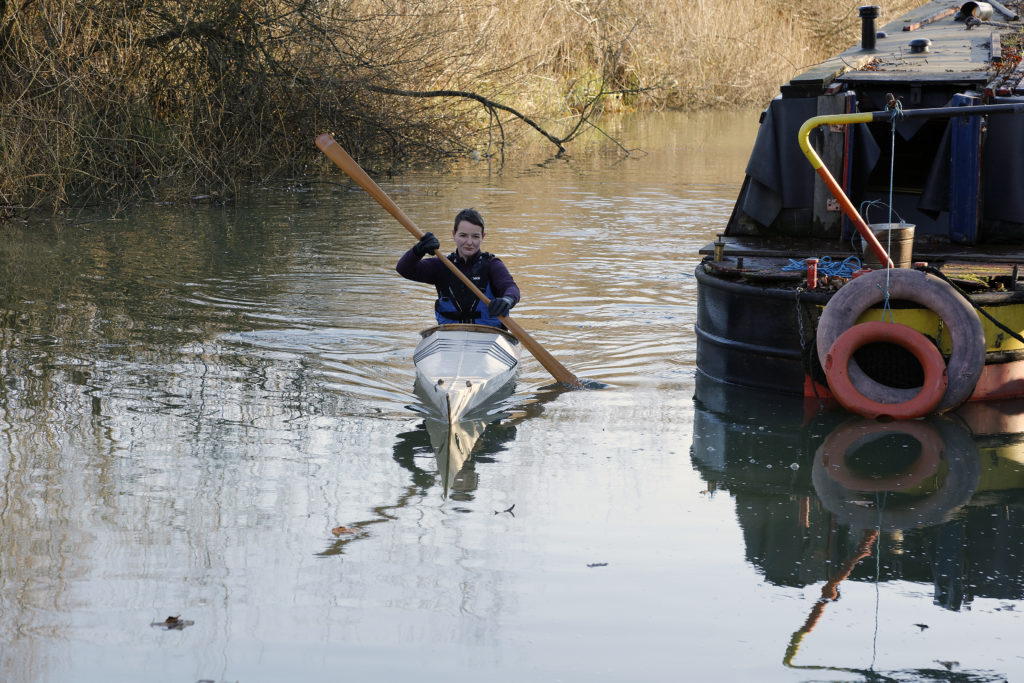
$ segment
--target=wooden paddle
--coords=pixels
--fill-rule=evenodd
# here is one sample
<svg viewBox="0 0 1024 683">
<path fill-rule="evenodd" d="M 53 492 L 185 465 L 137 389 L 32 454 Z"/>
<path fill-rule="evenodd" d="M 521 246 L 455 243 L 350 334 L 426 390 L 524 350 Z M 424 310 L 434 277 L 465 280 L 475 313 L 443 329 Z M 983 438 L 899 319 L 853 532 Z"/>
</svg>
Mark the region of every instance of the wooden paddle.
<svg viewBox="0 0 1024 683">
<path fill-rule="evenodd" d="M 320 150 L 367 192 L 389 213 L 417 239 L 421 238 L 423 234 L 405 214 L 333 138 L 330 134 L 324 133 L 317 137 L 316 144 Z M 584 388 L 584 384 L 538 343 L 519 325 L 506 315 L 498 318 L 507 328 L 558 382 L 578 388 Z M 486 305 L 490 301 L 481 290 L 447 258 L 441 257 L 440 261 L 447 267 Z"/>
</svg>

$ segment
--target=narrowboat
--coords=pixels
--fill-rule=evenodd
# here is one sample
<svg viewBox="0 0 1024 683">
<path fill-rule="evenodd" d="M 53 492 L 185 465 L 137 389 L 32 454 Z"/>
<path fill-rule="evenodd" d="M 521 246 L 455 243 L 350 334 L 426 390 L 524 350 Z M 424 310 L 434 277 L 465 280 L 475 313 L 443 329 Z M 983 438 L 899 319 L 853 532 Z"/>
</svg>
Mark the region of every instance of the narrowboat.
<svg viewBox="0 0 1024 683">
<path fill-rule="evenodd" d="M 968 402 L 1024 397 L 1024 294 L 1019 271 L 1024 259 L 1024 73 L 1021 63 L 1024 28 L 1015 10 L 996 2 L 955 2 L 935 0 L 883 25 L 879 5 L 860 6 L 861 43 L 791 79 L 764 111 L 736 203 L 725 228 L 703 250 L 697 268 L 697 363 L 700 374 L 722 383 L 800 396 L 871 418 L 907 419 L 951 411 Z"/>
</svg>

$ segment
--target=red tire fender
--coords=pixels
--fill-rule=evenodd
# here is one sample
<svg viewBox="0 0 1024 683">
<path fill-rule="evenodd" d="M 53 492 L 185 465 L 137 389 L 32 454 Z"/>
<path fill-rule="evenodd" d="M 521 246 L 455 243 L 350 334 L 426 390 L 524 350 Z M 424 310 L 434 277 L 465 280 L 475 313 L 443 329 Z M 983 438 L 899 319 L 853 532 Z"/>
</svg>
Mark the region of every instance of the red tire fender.
<svg viewBox="0 0 1024 683">
<path fill-rule="evenodd" d="M 946 391 L 934 412 L 946 412 L 964 403 L 972 394 L 984 367 L 986 343 L 980 319 L 969 302 L 947 283 L 932 275 L 909 269 L 884 269 L 870 272 L 848 282 L 829 300 L 819 320 L 816 335 L 817 350 L 823 369 L 830 349 L 839 336 L 855 325 L 858 318 L 870 307 L 884 300 L 888 289 L 890 299 L 911 301 L 928 309 L 939 317 L 950 336 L 952 348 L 947 364 L 948 381 Z M 867 396 L 891 395 L 896 391 L 902 400 L 909 400 L 919 392 L 913 389 L 904 390 L 886 386 L 868 377 L 855 361 L 851 361 L 848 373 L 858 392 Z"/>
<path fill-rule="evenodd" d="M 904 420 L 918 418 L 934 412 L 947 391 L 947 369 L 941 353 L 927 337 L 908 326 L 896 323 L 873 321 L 855 325 L 839 336 L 826 355 L 825 370 L 831 391 L 844 408 L 863 417 L 875 418 L 884 416 Z M 903 347 L 912 353 L 921 365 L 924 372 L 924 381 L 921 388 L 910 398 L 905 398 L 904 390 L 877 385 L 890 391 L 876 391 L 874 396 L 868 397 L 854 385 L 849 372 L 854 353 L 864 345 L 876 342 L 890 343 Z"/>
</svg>

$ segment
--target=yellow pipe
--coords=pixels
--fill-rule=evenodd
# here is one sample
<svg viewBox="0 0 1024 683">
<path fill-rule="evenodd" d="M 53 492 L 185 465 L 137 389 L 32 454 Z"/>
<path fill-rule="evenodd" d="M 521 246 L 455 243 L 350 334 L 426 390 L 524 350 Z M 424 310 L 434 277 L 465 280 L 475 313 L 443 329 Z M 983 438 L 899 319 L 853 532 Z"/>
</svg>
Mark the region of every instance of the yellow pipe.
<svg viewBox="0 0 1024 683">
<path fill-rule="evenodd" d="M 805 121 L 798 132 L 798 140 L 801 149 L 810 162 L 812 167 L 823 181 L 830 192 L 838 201 L 843 211 L 850 219 L 867 244 L 872 249 L 880 263 L 887 264 L 888 268 L 893 268 L 894 264 L 885 250 L 812 147 L 809 141 L 810 131 L 817 126 L 826 125 L 844 125 L 874 121 L 873 113 L 867 113 L 859 113 L 815 116 Z"/>
</svg>

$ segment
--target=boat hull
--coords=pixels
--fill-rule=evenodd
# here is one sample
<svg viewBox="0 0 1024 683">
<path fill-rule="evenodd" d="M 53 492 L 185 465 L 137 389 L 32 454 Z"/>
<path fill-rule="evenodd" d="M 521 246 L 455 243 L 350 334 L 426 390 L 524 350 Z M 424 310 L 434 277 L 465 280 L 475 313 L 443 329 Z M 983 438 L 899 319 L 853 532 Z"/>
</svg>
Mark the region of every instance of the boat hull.
<svg viewBox="0 0 1024 683">
<path fill-rule="evenodd" d="M 697 267 L 698 305 L 696 327 L 698 369 L 707 377 L 728 384 L 830 401 L 832 397 L 815 345 L 818 319 L 834 292 L 811 292 L 790 287 L 762 285 L 710 274 L 703 263 Z M 1024 351 L 1021 344 L 982 317 L 986 340 L 985 365 L 968 401 L 1000 400 L 1024 397 Z M 908 325 L 937 341 L 946 357 L 951 349 L 943 346 L 941 325 L 925 307 L 906 302 L 894 302 L 890 313 L 895 321 Z M 970 298 L 972 304 L 1002 321 L 1014 322 L 1024 319 L 1024 292 L 978 294 Z M 915 367 L 912 357 L 896 346 L 889 349 L 876 349 L 874 374 L 889 377 L 914 375 Z M 857 322 L 882 319 L 882 308 L 875 308 L 865 313 Z M 907 380 L 906 387 L 916 386 L 912 380 Z"/>
<path fill-rule="evenodd" d="M 438 326 L 420 332 L 422 337 L 413 354 L 416 371 L 416 392 L 433 413 L 451 423 L 456 422 L 491 405 L 513 385 L 518 373 L 521 347 L 517 339 L 503 330 L 489 326 L 456 324 Z"/>
<path fill-rule="evenodd" d="M 754 286 L 709 275 L 701 264 L 696 271 L 698 286 L 697 322 L 695 328 L 697 339 L 697 366 L 705 375 L 725 383 L 791 394 L 803 394 L 809 366 L 805 359 L 810 350 L 800 332 L 801 322 L 813 316 L 815 320 L 827 298 L 818 294 L 805 294 L 798 300 L 795 290 L 763 286 Z M 815 339 L 810 336 L 810 347 Z"/>
</svg>

